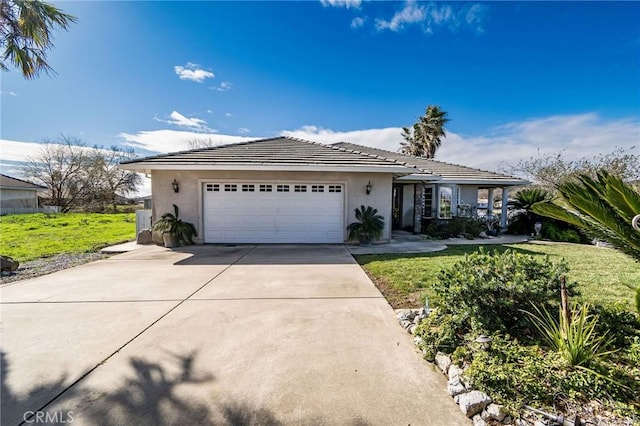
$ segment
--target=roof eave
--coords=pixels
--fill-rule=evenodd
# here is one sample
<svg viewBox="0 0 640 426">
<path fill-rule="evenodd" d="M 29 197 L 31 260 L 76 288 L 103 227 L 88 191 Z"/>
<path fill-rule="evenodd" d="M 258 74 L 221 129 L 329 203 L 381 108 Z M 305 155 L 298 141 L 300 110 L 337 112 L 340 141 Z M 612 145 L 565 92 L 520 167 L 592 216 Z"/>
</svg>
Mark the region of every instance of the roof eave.
<svg viewBox="0 0 640 426">
<path fill-rule="evenodd" d="M 196 171 L 201 170 L 224 171 L 283 171 L 332 172 L 367 173 L 391 173 L 401 175 L 410 174 L 415 170 L 407 167 L 391 165 L 387 166 L 379 165 L 351 165 L 345 166 L 335 165 L 295 164 L 297 165 L 277 164 L 152 164 L 143 162 L 135 163 L 120 164 L 119 168 L 132 171 L 141 172 L 150 172 L 154 170 L 192 170 Z"/>
</svg>

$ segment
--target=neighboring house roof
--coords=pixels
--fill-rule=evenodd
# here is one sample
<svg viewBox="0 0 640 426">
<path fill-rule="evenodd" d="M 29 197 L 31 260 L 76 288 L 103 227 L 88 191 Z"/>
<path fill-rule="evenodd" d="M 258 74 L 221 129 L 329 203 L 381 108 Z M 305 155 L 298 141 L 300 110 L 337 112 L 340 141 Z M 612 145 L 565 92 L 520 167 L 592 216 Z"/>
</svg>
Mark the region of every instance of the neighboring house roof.
<svg viewBox="0 0 640 426">
<path fill-rule="evenodd" d="M 412 156 L 400 153 L 343 142 L 332 145 L 353 151 L 377 156 L 401 162 L 415 167 L 421 171 L 404 177 L 401 180 L 437 180 L 442 183 L 449 183 L 491 185 L 525 185 L 529 183 L 528 181 L 511 176 L 473 168 L 448 163 L 440 161 Z M 434 175 L 440 179 L 434 179 Z"/>
<path fill-rule="evenodd" d="M 36 184 L 2 174 L 0 174 L 0 188 L 7 189 L 35 190 L 38 191 L 45 190 L 48 188 Z"/>
<path fill-rule="evenodd" d="M 271 170 L 312 171 L 381 172 L 387 172 L 402 175 L 415 173 L 415 167 L 407 165 L 401 161 L 380 157 L 374 154 L 358 153 L 344 148 L 331 146 L 290 137 L 277 137 L 246 142 L 152 156 L 120 163 L 122 168 L 135 171 L 164 170 Z"/>
</svg>

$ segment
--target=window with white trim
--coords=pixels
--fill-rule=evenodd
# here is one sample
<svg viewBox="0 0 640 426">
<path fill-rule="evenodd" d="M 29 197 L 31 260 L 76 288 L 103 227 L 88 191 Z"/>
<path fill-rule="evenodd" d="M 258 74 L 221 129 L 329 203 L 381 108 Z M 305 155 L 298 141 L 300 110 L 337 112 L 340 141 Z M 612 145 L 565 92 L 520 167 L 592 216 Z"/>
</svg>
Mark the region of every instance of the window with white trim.
<svg viewBox="0 0 640 426">
<path fill-rule="evenodd" d="M 439 188 L 439 197 L 438 214 L 438 218 L 443 219 L 448 219 L 452 218 L 452 210 L 453 192 L 453 188 L 444 186 Z"/>
<path fill-rule="evenodd" d="M 224 191 L 227 192 L 237 192 L 237 185 L 235 184 L 225 184 L 224 187 Z"/>
<path fill-rule="evenodd" d="M 277 184 L 277 192 L 290 192 L 290 186 L 288 185 L 279 184 L 278 186 Z"/>
<path fill-rule="evenodd" d="M 340 185 L 328 185 L 328 192 L 333 193 L 337 193 L 342 192 L 342 186 Z"/>
<path fill-rule="evenodd" d="M 260 184 L 259 187 L 259 191 L 262 192 L 272 192 L 273 185 L 267 184 Z"/>
<path fill-rule="evenodd" d="M 206 184 L 206 191 L 211 192 L 219 192 L 220 190 L 220 185 L 218 184 Z"/>
<path fill-rule="evenodd" d="M 311 185 L 311 192 L 324 192 L 324 185 Z"/>
<path fill-rule="evenodd" d="M 305 185 L 294 185 L 294 192 L 307 192 L 307 186 Z"/>
<path fill-rule="evenodd" d="M 255 185 L 251 184 L 243 184 L 242 187 L 242 192 L 255 192 Z"/>
</svg>

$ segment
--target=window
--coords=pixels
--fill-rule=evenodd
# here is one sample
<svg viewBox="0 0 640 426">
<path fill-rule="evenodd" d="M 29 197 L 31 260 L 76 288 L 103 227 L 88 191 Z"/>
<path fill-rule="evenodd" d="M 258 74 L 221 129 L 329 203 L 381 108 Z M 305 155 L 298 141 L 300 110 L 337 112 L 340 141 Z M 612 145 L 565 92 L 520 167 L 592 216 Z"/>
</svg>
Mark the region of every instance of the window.
<svg viewBox="0 0 640 426">
<path fill-rule="evenodd" d="M 237 185 L 235 184 L 225 184 L 224 187 L 224 191 L 227 192 L 237 192 Z"/>
<path fill-rule="evenodd" d="M 218 184 L 206 184 L 206 191 L 211 192 L 219 192 L 220 190 L 220 185 Z"/>
<path fill-rule="evenodd" d="M 324 185 L 312 185 L 311 187 L 311 191 L 314 192 L 324 192 Z"/>
<path fill-rule="evenodd" d="M 290 190 L 290 189 L 289 185 L 277 185 L 277 192 L 289 192 Z"/>
<path fill-rule="evenodd" d="M 259 191 L 262 192 L 272 192 L 272 185 L 262 184 L 260 184 L 259 187 Z"/>
<path fill-rule="evenodd" d="M 439 192 L 439 211 L 438 217 L 441 219 L 450 219 L 452 216 L 452 207 L 453 191 L 451 187 L 440 187 Z"/>
<path fill-rule="evenodd" d="M 307 186 L 305 185 L 294 185 L 294 192 L 307 192 Z"/>
<path fill-rule="evenodd" d="M 422 214 L 424 218 L 433 218 L 433 187 L 425 187 L 423 193 L 423 212 Z"/>
<path fill-rule="evenodd" d="M 342 192 L 342 188 L 341 185 L 328 185 L 328 192 L 332 192 L 337 193 Z"/>
<path fill-rule="evenodd" d="M 243 184 L 242 187 L 242 192 L 254 192 L 255 190 L 255 185 L 251 184 Z"/>
</svg>

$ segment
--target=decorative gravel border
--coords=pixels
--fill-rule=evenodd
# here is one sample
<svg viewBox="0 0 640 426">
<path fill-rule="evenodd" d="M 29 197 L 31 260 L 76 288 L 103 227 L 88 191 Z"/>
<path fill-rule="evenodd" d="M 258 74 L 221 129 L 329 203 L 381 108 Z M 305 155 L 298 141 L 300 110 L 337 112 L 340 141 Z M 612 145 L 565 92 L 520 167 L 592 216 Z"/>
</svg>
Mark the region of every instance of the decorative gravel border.
<svg viewBox="0 0 640 426">
<path fill-rule="evenodd" d="M 7 274 L 4 272 L 0 278 L 0 285 L 4 285 L 52 273 L 98 260 L 107 258 L 110 256 L 103 253 L 81 253 L 77 254 L 61 254 L 50 257 L 25 262 L 20 265 L 16 272 Z"/>
</svg>

